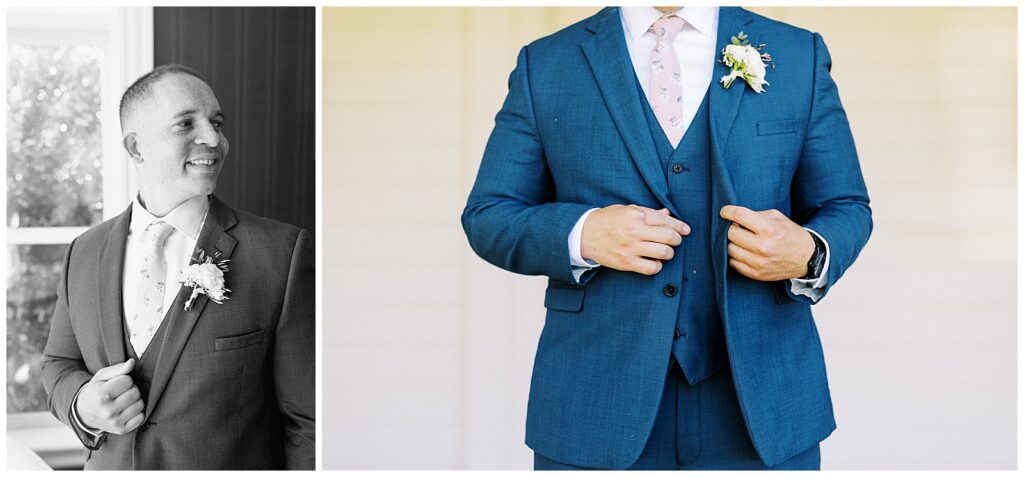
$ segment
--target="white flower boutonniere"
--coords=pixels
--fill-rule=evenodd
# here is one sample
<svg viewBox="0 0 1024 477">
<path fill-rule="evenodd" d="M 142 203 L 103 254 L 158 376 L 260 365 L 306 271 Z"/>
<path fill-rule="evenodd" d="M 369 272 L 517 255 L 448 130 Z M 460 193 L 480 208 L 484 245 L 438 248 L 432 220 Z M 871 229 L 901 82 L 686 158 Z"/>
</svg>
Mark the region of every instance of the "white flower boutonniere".
<svg viewBox="0 0 1024 477">
<path fill-rule="evenodd" d="M 228 260 L 213 261 L 215 257 L 207 256 L 201 248 L 197 257 L 193 257 L 190 264 L 180 274 L 179 282 L 184 286 L 194 287 L 184 307 L 185 311 L 188 311 L 199 294 L 206 294 L 211 301 L 220 304 L 229 298 L 225 294 L 231 291 L 225 287 L 224 273 L 228 271 Z"/>
<path fill-rule="evenodd" d="M 741 32 L 736 36 L 732 36 L 731 43 L 723 49 L 721 62 L 731 69 L 731 73 L 721 78 L 724 88 L 728 89 L 736 78 L 742 78 L 755 92 L 760 93 L 764 92 L 764 85 L 770 85 L 766 80 L 766 61 L 774 70 L 774 64 L 770 54 L 761 52 L 765 45 L 760 45 L 756 48 L 748 44 L 747 35 Z"/>
</svg>

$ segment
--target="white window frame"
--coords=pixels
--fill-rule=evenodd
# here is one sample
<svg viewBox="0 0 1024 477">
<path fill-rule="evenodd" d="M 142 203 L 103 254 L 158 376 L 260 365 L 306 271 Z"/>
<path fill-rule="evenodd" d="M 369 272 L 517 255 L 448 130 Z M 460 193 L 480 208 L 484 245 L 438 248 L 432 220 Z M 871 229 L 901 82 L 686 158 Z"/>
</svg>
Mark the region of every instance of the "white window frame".
<svg viewBox="0 0 1024 477">
<path fill-rule="evenodd" d="M 6 10 L 7 42 L 36 45 L 57 45 L 87 42 L 105 48 L 101 66 L 101 108 L 103 221 L 113 218 L 125 210 L 133 198 L 137 185 L 127 155 L 122 148 L 118 109 L 121 94 L 136 79 L 153 68 L 153 7 L 64 7 L 58 8 L 28 7 L 11 7 Z M 7 438 L 18 440 L 40 455 L 52 466 L 62 466 L 81 462 L 84 457 L 81 452 L 82 446 L 71 430 L 44 411 L 7 414 Z M 67 244 L 89 227 L 7 227 L 7 245 L 50 244 Z"/>
</svg>

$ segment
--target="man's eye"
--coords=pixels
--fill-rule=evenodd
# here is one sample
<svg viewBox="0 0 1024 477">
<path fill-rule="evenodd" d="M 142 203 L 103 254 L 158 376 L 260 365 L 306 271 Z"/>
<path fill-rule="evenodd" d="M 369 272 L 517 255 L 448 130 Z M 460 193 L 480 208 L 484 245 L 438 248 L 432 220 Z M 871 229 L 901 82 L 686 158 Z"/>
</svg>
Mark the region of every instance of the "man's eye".
<svg viewBox="0 0 1024 477">
<path fill-rule="evenodd" d="M 222 122 L 224 121 L 214 120 L 216 121 L 212 121 L 212 125 L 217 129 L 219 130 L 222 129 L 224 123 Z"/>
<path fill-rule="evenodd" d="M 191 127 L 193 123 L 192 122 L 191 120 L 186 120 L 179 122 L 177 125 L 181 127 L 186 128 Z"/>
</svg>

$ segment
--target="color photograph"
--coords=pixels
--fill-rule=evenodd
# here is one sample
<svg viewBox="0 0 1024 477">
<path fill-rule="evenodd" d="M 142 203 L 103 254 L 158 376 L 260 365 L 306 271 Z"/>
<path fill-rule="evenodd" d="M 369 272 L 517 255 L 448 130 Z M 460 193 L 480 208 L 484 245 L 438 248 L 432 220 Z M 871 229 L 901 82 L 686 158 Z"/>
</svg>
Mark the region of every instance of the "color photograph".
<svg viewBox="0 0 1024 477">
<path fill-rule="evenodd" d="M 328 244 L 323 253 L 323 466 L 328 469 L 637 469 L 1008 470 L 1017 467 L 1016 179 L 1017 173 L 1017 9 L 1005 7 L 651 7 L 567 8 L 323 8 L 323 234 Z"/>
</svg>

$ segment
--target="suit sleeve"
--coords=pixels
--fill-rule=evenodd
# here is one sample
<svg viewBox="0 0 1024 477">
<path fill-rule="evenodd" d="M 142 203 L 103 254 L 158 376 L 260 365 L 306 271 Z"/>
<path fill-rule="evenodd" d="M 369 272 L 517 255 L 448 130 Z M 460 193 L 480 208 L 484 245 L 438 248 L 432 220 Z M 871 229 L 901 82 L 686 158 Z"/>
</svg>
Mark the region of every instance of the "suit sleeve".
<svg viewBox="0 0 1024 477">
<path fill-rule="evenodd" d="M 554 185 L 538 131 L 531 93 L 526 47 L 519 52 L 516 66 L 509 78 L 509 91 L 502 108 L 496 116 L 494 128 L 488 141 L 474 185 L 461 218 L 464 230 L 474 251 L 485 260 L 506 270 L 527 275 L 543 275 L 568 283 L 576 283 L 567 245 L 570 232 L 577 221 L 593 205 L 556 202 Z M 591 274 L 585 274 L 581 281 L 587 281 Z"/>
<path fill-rule="evenodd" d="M 309 231 L 301 230 L 295 244 L 289 269 L 284 302 L 275 333 L 273 360 L 274 383 L 277 400 L 283 422 L 286 469 L 315 470 L 315 460 L 315 280 L 313 243 Z"/>
<path fill-rule="evenodd" d="M 839 280 L 857 257 L 870 236 L 873 226 L 868 196 L 849 124 L 838 94 L 837 87 L 830 74 L 831 58 L 821 37 L 816 32 L 813 36 L 815 57 L 811 112 L 801 156 L 792 187 L 793 216 L 796 221 L 820 234 L 829 244 L 830 264 L 825 285 L 818 301 L 794 293 L 786 286 L 788 296 L 808 304 L 818 303 Z"/>
<path fill-rule="evenodd" d="M 83 444 L 90 449 L 98 449 L 105 440 L 104 436 L 96 436 L 88 433 L 75 424 L 72 414 L 72 406 L 81 387 L 92 378 L 85 364 L 70 321 L 67 283 L 71 272 L 70 267 L 72 251 L 75 244 L 74 240 L 69 246 L 63 265 L 63 272 L 57 291 L 57 299 L 51 319 L 50 329 L 43 355 L 42 372 L 42 383 L 47 394 L 49 411 L 58 419 L 73 430 Z"/>
</svg>

